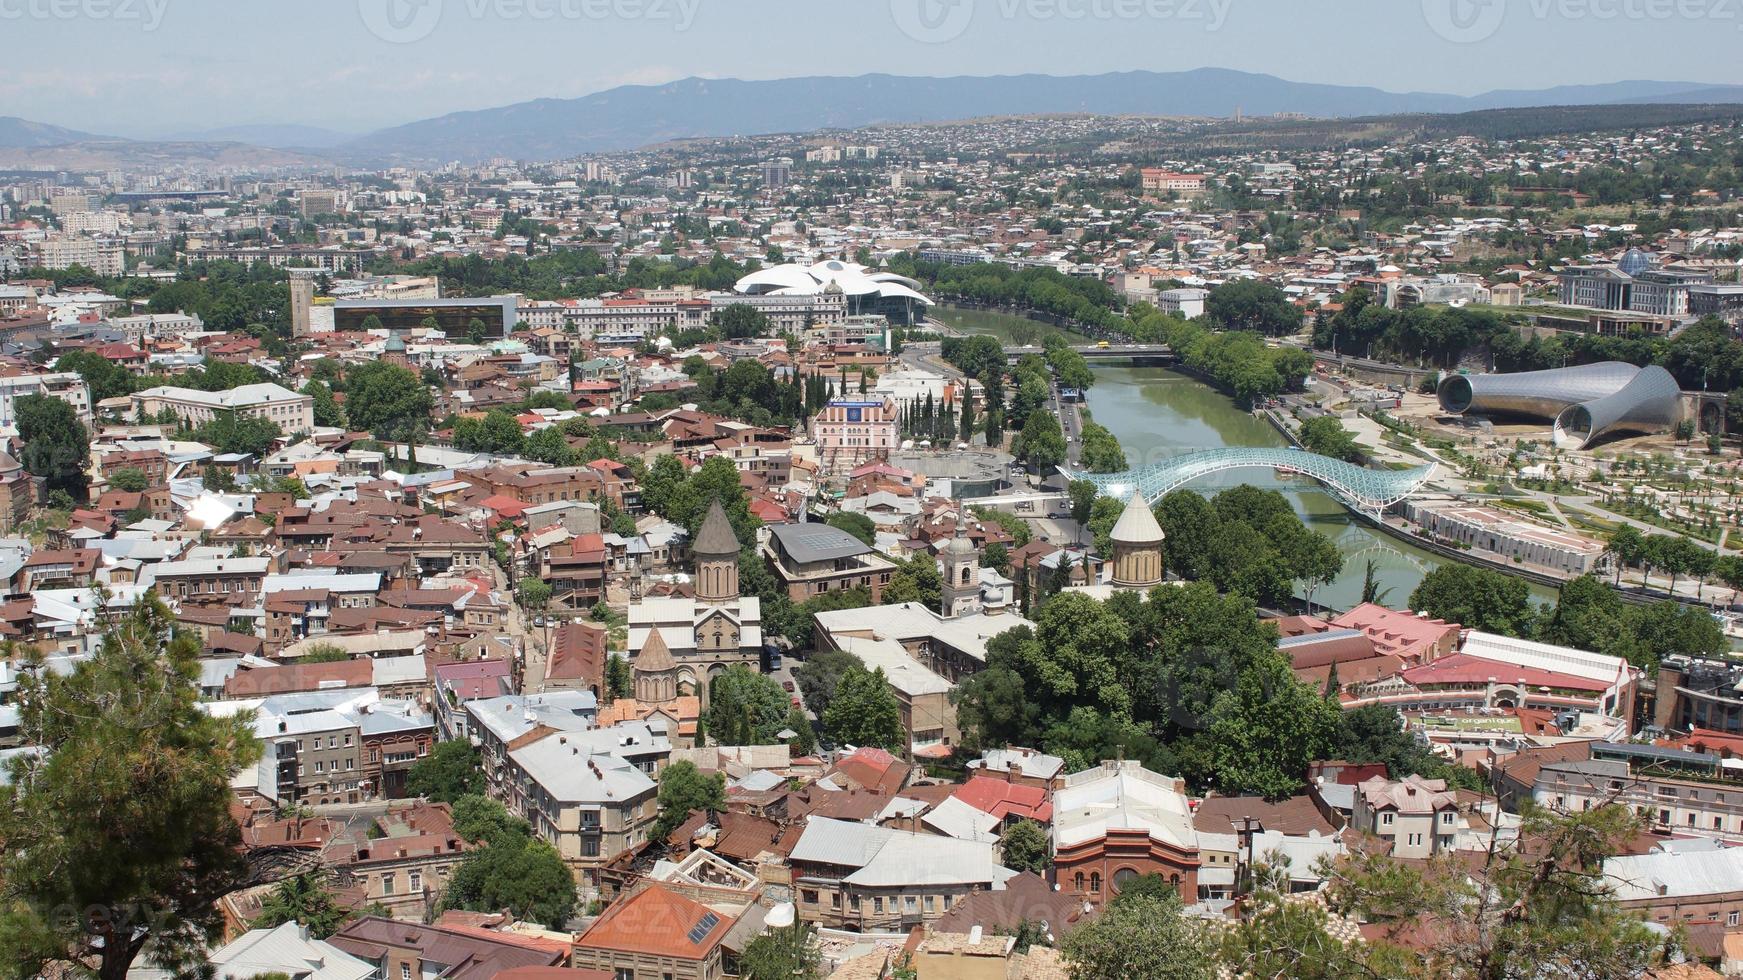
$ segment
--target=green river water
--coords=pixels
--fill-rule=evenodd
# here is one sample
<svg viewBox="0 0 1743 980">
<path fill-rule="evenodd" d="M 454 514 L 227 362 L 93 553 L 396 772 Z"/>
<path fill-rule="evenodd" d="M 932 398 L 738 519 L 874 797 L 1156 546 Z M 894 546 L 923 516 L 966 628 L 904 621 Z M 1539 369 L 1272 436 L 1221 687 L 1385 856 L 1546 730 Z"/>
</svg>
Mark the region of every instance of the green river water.
<svg viewBox="0 0 1743 980">
<path fill-rule="evenodd" d="M 1193 378 L 1164 368 L 1095 367 L 1096 381 L 1086 400 L 1095 421 L 1109 428 L 1119 439 L 1132 466 L 1198 450 L 1225 447 L 1280 447 L 1288 444 L 1267 422 L 1240 409 L 1231 398 Z M 1192 487 L 1207 493 L 1243 483 L 1282 490 L 1308 525 L 1332 538 L 1345 557 L 1345 567 L 1339 579 L 1314 591 L 1314 603 L 1344 610 L 1359 603 L 1367 562 L 1372 558 L 1387 604 L 1401 609 L 1423 576 L 1444 560 L 1373 528 L 1308 480 L 1281 479 L 1268 470 L 1234 471 L 1205 479 Z M 931 315 L 960 331 L 995 335 L 1009 342 L 1009 327 L 1017 318 L 1007 314 L 936 307 Z M 1554 601 L 1552 590 L 1533 585 L 1532 592 L 1537 601 Z"/>
</svg>

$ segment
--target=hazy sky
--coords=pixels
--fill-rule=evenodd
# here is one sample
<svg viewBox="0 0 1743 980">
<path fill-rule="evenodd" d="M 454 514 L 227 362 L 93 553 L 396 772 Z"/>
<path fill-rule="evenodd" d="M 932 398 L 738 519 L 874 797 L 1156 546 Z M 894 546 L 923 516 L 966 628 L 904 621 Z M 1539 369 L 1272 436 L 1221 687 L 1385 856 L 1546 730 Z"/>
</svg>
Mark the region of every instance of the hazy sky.
<svg viewBox="0 0 1743 980">
<path fill-rule="evenodd" d="M 658 83 L 686 76 L 771 78 L 810 74 L 1068 74 L 1213 66 L 1264 72 L 1295 80 L 1457 93 L 1643 78 L 1743 84 L 1743 0 L 0 0 L 0 113 L 117 136 L 162 135 L 251 123 L 295 123 L 353 131 L 541 97 L 572 97 L 627 83 Z"/>
</svg>

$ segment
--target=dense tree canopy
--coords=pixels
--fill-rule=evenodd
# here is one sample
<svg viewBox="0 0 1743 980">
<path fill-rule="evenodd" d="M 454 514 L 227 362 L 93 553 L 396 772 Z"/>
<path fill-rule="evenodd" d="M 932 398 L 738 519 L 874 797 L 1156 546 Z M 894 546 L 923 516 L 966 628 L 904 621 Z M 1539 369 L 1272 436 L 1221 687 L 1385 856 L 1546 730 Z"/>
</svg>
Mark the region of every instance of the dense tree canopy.
<svg viewBox="0 0 1743 980">
<path fill-rule="evenodd" d="M 176 630 L 170 610 L 150 594 L 105 631 L 95 656 L 66 674 L 48 670 L 20 672 L 20 730 L 45 752 L 14 757 L 6 785 L 0 787 L 0 897 L 0 958 L 24 974 L 55 972 L 89 960 L 104 980 L 121 980 L 140 953 L 159 965 L 178 970 L 204 963 L 207 946 L 224 924 L 216 901 L 247 881 L 239 831 L 230 811 L 232 778 L 262 752 L 245 715 L 213 715 L 198 708 L 200 639 Z"/>
</svg>

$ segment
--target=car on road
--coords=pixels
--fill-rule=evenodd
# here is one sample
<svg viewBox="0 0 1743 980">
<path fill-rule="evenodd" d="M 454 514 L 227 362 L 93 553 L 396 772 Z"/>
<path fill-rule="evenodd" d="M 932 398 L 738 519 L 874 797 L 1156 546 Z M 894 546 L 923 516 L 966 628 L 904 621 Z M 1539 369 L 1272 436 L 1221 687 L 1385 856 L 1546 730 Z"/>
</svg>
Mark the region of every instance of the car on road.
<svg viewBox="0 0 1743 980">
<path fill-rule="evenodd" d="M 791 693 L 795 691 L 795 684 L 793 680 L 789 679 L 782 682 L 782 686 L 787 692 Z"/>
</svg>

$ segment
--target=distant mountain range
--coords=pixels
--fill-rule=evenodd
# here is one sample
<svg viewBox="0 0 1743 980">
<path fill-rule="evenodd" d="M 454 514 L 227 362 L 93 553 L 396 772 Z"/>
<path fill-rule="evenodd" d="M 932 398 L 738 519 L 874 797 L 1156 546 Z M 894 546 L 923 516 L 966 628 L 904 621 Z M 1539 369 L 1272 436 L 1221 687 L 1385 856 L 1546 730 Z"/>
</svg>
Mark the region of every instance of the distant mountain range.
<svg viewBox="0 0 1743 980">
<path fill-rule="evenodd" d="M 490 109 L 453 113 L 353 137 L 314 127 L 249 125 L 181 136 L 203 143 L 236 142 L 361 165 L 448 161 L 474 162 L 496 156 L 528 160 L 559 159 L 585 153 L 632 149 L 679 138 L 800 132 L 903 122 L 932 122 L 980 117 L 1054 113 L 1081 113 L 1219 117 L 1292 113 L 1331 118 L 1570 105 L 1743 103 L 1743 87 L 1680 82 L 1632 81 L 1531 90 L 1505 90 L 1467 96 L 1294 82 L 1267 75 L 1220 69 L 1200 69 L 1181 72 L 1127 72 L 1079 76 L 909 77 L 878 74 L 852 77 L 805 77 L 764 81 L 686 79 L 659 86 L 626 86 L 574 99 L 541 99 Z M 12 118 L 0 118 L 0 149 L 31 150 L 108 139 Z"/>
<path fill-rule="evenodd" d="M 0 116 L 0 148 L 13 149 L 23 149 L 55 146 L 101 138 L 90 134 L 9 116 Z"/>
</svg>

